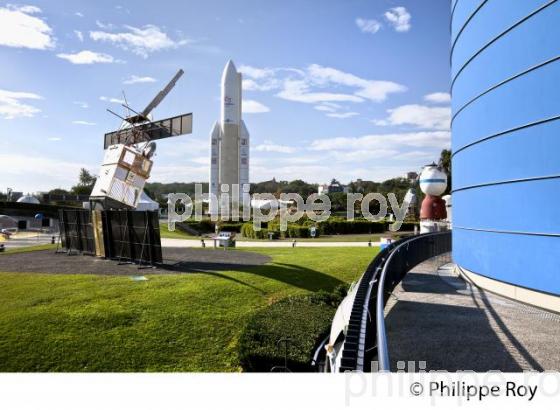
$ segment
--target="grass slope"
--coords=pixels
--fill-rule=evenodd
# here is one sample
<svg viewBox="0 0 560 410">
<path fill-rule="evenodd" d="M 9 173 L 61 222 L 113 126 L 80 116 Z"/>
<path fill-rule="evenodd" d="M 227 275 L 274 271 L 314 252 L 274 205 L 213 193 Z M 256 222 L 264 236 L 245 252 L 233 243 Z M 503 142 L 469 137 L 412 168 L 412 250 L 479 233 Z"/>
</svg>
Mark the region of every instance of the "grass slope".
<svg viewBox="0 0 560 410">
<path fill-rule="evenodd" d="M 161 238 L 184 239 L 197 239 L 198 237 L 189 234 L 182 231 L 181 231 L 176 227 L 174 231 L 169 231 L 169 228 L 167 223 L 160 223 L 160 236 Z"/>
<path fill-rule="evenodd" d="M 330 290 L 342 282 L 349 283 L 359 277 L 377 250 L 368 248 L 316 248 L 276 249 L 257 249 L 273 258 L 270 264 L 257 267 L 245 267 L 238 271 L 173 275 L 148 275 L 148 281 L 134 281 L 127 277 L 83 275 L 56 275 L 13 273 L 0 273 L 0 372 L 27 371 L 116 371 L 240 371 L 237 347 L 242 328 L 255 310 L 287 296 L 307 293 L 323 289 Z"/>
</svg>

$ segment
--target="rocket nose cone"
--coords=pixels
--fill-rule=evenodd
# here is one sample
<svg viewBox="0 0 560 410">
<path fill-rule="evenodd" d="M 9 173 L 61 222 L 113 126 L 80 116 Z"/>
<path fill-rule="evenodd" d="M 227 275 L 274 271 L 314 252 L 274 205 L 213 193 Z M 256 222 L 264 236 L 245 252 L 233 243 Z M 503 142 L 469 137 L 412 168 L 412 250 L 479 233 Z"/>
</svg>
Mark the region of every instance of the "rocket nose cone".
<svg viewBox="0 0 560 410">
<path fill-rule="evenodd" d="M 224 69 L 222 79 L 224 80 L 229 77 L 232 77 L 237 74 L 237 70 L 232 60 L 229 60 L 226 65 Z"/>
</svg>

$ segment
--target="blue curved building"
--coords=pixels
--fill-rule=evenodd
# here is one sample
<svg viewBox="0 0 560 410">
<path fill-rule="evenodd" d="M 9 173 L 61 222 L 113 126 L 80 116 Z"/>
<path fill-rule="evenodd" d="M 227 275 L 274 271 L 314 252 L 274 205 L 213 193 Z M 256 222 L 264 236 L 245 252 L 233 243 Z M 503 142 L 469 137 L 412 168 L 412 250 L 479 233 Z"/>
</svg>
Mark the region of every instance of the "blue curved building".
<svg viewBox="0 0 560 410">
<path fill-rule="evenodd" d="M 452 46 L 451 55 L 452 77 L 453 225 L 453 256 L 456 263 L 470 279 L 482 287 L 509 297 L 560 312 L 560 0 L 452 0 Z"/>
</svg>

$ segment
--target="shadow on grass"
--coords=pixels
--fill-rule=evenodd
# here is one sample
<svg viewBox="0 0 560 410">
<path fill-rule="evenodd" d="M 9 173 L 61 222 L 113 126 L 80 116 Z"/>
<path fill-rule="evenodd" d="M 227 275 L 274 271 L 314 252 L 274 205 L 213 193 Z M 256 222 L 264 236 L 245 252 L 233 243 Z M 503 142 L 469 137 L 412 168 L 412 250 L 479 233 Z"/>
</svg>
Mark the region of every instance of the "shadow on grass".
<svg viewBox="0 0 560 410">
<path fill-rule="evenodd" d="M 216 271 L 226 271 L 246 273 L 281 282 L 291 286 L 313 292 L 321 290 L 332 291 L 336 286 L 345 283 L 340 280 L 324 273 L 298 265 L 282 263 L 275 263 L 263 265 L 253 265 L 229 263 L 197 262 L 180 262 L 173 264 L 169 264 L 161 265 L 160 268 L 183 273 L 196 273 L 210 275 L 224 279 L 253 288 L 261 293 L 265 293 L 262 289 L 241 280 L 225 274 L 219 273 Z"/>
<path fill-rule="evenodd" d="M 249 268 L 243 271 L 256 275 L 281 282 L 286 284 L 313 292 L 321 290 L 332 291 L 336 286 L 345 283 L 340 280 L 324 273 L 298 265 L 283 263 L 275 263 L 273 264 Z"/>
</svg>

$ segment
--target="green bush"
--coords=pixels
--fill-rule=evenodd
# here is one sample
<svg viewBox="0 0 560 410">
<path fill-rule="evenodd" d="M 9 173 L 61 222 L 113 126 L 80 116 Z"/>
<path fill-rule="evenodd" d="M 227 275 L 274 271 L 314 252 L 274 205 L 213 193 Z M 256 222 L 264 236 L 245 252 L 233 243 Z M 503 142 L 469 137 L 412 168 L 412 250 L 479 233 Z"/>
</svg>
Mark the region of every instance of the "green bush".
<svg viewBox="0 0 560 410">
<path fill-rule="evenodd" d="M 413 231 L 415 227 L 418 227 L 419 229 L 419 223 L 417 222 L 403 222 L 399 230 L 402 231 Z"/>
<path fill-rule="evenodd" d="M 286 298 L 270 305 L 257 312 L 248 322 L 242 333 L 239 343 L 239 356 L 242 367 L 245 371 L 260 372 L 268 372 L 275 366 L 284 366 L 285 350 L 284 343 L 279 343 L 280 339 L 287 338 L 291 341 L 288 345 L 287 366 L 290 371 L 312 371 L 311 360 L 314 352 L 322 339 L 328 335 L 340 293 L 319 292 L 310 296 L 299 296 Z"/>
<path fill-rule="evenodd" d="M 246 238 L 257 239 L 268 239 L 269 237 L 269 230 L 265 228 L 261 228 L 260 230 L 256 231 L 253 226 L 253 223 L 249 222 L 242 224 L 240 231 L 242 236 Z"/>
<path fill-rule="evenodd" d="M 220 225 L 220 230 L 223 231 L 233 232 L 240 233 L 242 228 L 244 224 L 243 222 L 225 222 L 221 224 Z"/>
<path fill-rule="evenodd" d="M 385 221 L 373 222 L 363 219 L 357 219 L 350 221 L 343 218 L 332 217 L 325 221 L 318 224 L 321 233 L 326 235 L 347 234 L 365 234 L 382 233 L 386 231 L 387 225 Z"/>
</svg>

